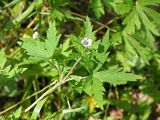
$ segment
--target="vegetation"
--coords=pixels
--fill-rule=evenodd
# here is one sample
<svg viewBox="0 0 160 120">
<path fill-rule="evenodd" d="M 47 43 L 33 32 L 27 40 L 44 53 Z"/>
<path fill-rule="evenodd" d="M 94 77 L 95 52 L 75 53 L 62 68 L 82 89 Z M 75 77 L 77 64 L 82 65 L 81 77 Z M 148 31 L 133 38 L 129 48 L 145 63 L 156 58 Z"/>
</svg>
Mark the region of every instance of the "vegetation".
<svg viewBox="0 0 160 120">
<path fill-rule="evenodd" d="M 107 120 L 155 120 L 160 118 L 160 44 L 159 40 L 160 30 L 160 7 L 159 9 L 160 0 L 81 0 L 77 1 L 73 0 L 1 0 L 0 3 L 0 120 L 38 119 L 45 120 L 96 120 L 100 119 Z"/>
</svg>

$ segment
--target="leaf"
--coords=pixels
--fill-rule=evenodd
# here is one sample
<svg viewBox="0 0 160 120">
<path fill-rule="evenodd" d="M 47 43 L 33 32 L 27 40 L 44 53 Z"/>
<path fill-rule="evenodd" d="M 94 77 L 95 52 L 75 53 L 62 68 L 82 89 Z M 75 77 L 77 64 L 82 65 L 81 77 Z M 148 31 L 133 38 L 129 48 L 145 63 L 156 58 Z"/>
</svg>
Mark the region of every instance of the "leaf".
<svg viewBox="0 0 160 120">
<path fill-rule="evenodd" d="M 157 30 L 155 25 L 151 22 L 153 21 L 150 21 L 143 9 L 147 10 L 146 9 L 146 8 L 141 6 L 138 4 L 136 4 L 136 5 L 133 9 L 131 13 L 124 19 L 123 24 L 126 25 L 125 32 L 131 35 L 132 34 L 134 34 L 136 30 L 140 30 L 142 25 L 144 25 L 145 29 L 151 31 L 152 33 L 153 34 L 158 36 L 159 34 L 158 30 Z M 155 14 L 157 13 L 155 12 L 154 12 Z M 155 17 L 154 18 L 155 20 Z"/>
<path fill-rule="evenodd" d="M 57 9 L 53 8 L 55 9 L 51 10 L 51 15 L 55 18 L 56 18 L 60 21 L 62 21 L 63 20 L 65 16 L 64 13 L 63 13 Z"/>
<path fill-rule="evenodd" d="M 38 115 L 39 115 L 40 111 L 42 108 L 44 104 L 48 97 L 47 97 L 43 99 L 39 102 L 37 104 L 35 107 L 31 117 L 31 120 L 32 120 L 35 119 L 33 120 L 37 119 Z"/>
<path fill-rule="evenodd" d="M 110 45 L 109 36 L 109 31 L 107 31 L 103 37 L 101 42 L 99 43 L 98 48 L 98 53 L 96 53 L 95 57 L 97 64 L 98 62 L 96 69 L 95 67 L 94 72 L 97 72 L 102 66 L 106 60 L 108 56 L 109 53 L 106 53 Z"/>
<path fill-rule="evenodd" d="M 142 31 L 136 32 L 133 36 L 137 41 L 141 43 L 141 46 L 144 46 L 151 49 L 152 51 L 150 52 L 156 51 L 157 48 L 156 47 L 155 40 L 153 34 L 148 30 L 146 31 Z"/>
<path fill-rule="evenodd" d="M 100 43 L 99 50 L 100 54 L 101 52 L 105 53 L 108 49 L 110 45 L 109 36 L 109 31 L 107 31 L 104 36 L 103 35 L 102 42 Z"/>
<path fill-rule="evenodd" d="M 135 65 L 137 62 L 137 58 L 138 58 L 136 54 L 134 55 L 136 56 L 132 57 L 131 61 L 128 57 L 128 53 L 129 55 L 133 55 L 132 54 L 128 52 L 126 53 L 122 51 L 123 52 L 117 52 L 116 54 L 116 58 L 119 62 L 120 61 L 121 66 L 123 66 L 123 70 L 127 72 L 130 72 L 131 71 L 131 67 L 135 66 Z"/>
<path fill-rule="evenodd" d="M 160 4 L 160 0 L 138 0 L 138 3 L 143 6 L 151 5 L 155 6 L 159 6 L 157 5 Z"/>
<path fill-rule="evenodd" d="M 142 77 L 138 75 L 135 75 L 131 73 L 127 73 L 123 71 L 122 72 L 120 68 L 115 68 L 117 69 L 111 69 L 98 72 L 94 73 L 93 76 L 93 77 L 98 79 L 104 82 L 108 82 L 108 83 L 116 85 L 125 84 L 129 81 L 136 81 L 137 79 L 141 79 Z"/>
<path fill-rule="evenodd" d="M 150 49 L 146 47 L 144 47 L 139 43 L 141 42 L 139 42 L 134 38 L 133 37 L 126 34 L 123 34 L 123 37 L 125 41 L 129 41 L 128 42 L 134 49 L 138 54 L 143 61 L 147 64 L 149 64 L 150 56 Z"/>
<path fill-rule="evenodd" d="M 24 41 L 22 42 L 18 42 L 19 45 L 23 45 L 21 47 L 26 51 L 28 55 L 35 57 L 44 58 L 48 58 L 49 56 L 48 57 L 48 52 L 46 51 L 44 42 L 43 42 L 36 40 L 35 40 L 31 38 L 26 38 L 22 39 Z"/>
<path fill-rule="evenodd" d="M 141 23 L 136 9 L 134 8 L 130 14 L 124 19 L 123 24 L 126 25 L 125 29 L 124 29 L 126 33 L 130 34 L 134 34 L 137 29 L 138 31 L 141 27 Z"/>
<path fill-rule="evenodd" d="M 88 17 L 86 17 L 86 21 L 84 23 L 84 34 L 85 36 L 83 37 L 86 37 L 92 40 L 93 40 L 95 36 L 94 33 L 93 31 L 92 33 L 92 30 L 93 26 L 92 26 L 90 21 Z"/>
<path fill-rule="evenodd" d="M 146 29 L 147 30 L 151 31 L 153 34 L 158 36 L 159 34 L 159 33 L 155 26 L 148 18 L 143 11 L 143 7 L 142 9 L 141 7 L 137 5 L 136 8 L 139 16 Z"/>
<path fill-rule="evenodd" d="M 120 0 L 116 1 L 118 0 L 114 0 L 109 3 L 112 5 L 112 6 L 115 12 L 119 15 L 123 15 L 127 13 L 131 10 L 132 10 L 133 2 L 132 0 Z"/>
<path fill-rule="evenodd" d="M 82 55 L 84 52 L 84 48 L 80 43 L 80 41 L 78 41 L 77 36 L 76 38 L 73 34 L 71 37 L 70 35 L 70 40 L 71 40 L 74 46 L 80 55 Z"/>
<path fill-rule="evenodd" d="M 32 38 L 24 38 L 23 39 L 22 38 L 23 42 L 18 42 L 21 46 L 27 53 L 29 55 L 33 57 L 44 58 L 44 59 L 52 57 L 54 53 L 58 43 L 60 36 L 59 34 L 57 37 L 57 32 L 55 26 L 55 22 L 51 23 L 53 22 L 49 22 L 49 28 L 47 32 L 47 39 L 44 41 L 46 42 L 44 42 L 37 40 L 36 40 Z"/>
<path fill-rule="evenodd" d="M 94 68 L 94 64 L 91 58 L 92 57 L 90 53 L 88 54 L 85 50 L 85 48 L 81 45 L 79 40 L 81 39 L 77 39 L 75 36 L 71 36 L 70 38 L 73 44 L 78 52 L 78 56 L 81 56 L 82 58 L 81 63 L 86 69 L 89 73 L 93 73 L 92 72 Z"/>
<path fill-rule="evenodd" d="M 70 39 L 66 39 L 63 44 L 62 47 L 62 52 L 68 51 L 67 50 L 69 47 L 70 43 Z"/>
<path fill-rule="evenodd" d="M 105 90 L 103 86 L 102 82 L 95 78 L 93 78 L 93 83 L 91 88 L 93 96 L 94 96 L 94 100 L 97 105 L 103 110 L 103 104 L 104 102 L 103 97 Z"/>
<path fill-rule="evenodd" d="M 0 52 L 0 68 L 1 70 L 4 66 L 7 60 L 4 50 L 5 49 L 1 49 Z"/>
<path fill-rule="evenodd" d="M 22 106 L 18 108 L 14 113 L 15 118 L 18 118 L 16 119 L 20 118 L 22 110 Z"/>
<path fill-rule="evenodd" d="M 23 61 L 24 62 L 19 63 L 18 66 L 27 65 L 32 64 L 36 64 L 41 61 L 45 59 L 37 57 L 36 57 L 29 57 L 28 59 Z"/>
<path fill-rule="evenodd" d="M 103 97 L 104 93 L 103 93 L 105 90 L 103 86 L 102 82 L 97 79 L 90 76 L 86 77 L 83 81 L 82 79 L 78 84 L 77 83 L 76 90 L 81 93 L 83 91 L 90 96 L 94 96 L 94 100 L 96 106 L 97 104 L 102 110 L 103 108 L 103 102 L 104 104 Z"/>
<path fill-rule="evenodd" d="M 12 114 L 8 116 L 8 120 L 17 120 L 14 115 L 13 112 Z"/>
<path fill-rule="evenodd" d="M 82 61 L 81 65 L 82 64 L 91 75 L 94 69 L 94 65 L 93 60 L 92 60 L 90 55 L 86 55 L 86 57 L 85 55 L 81 61 Z"/>
<path fill-rule="evenodd" d="M 93 11 L 98 19 L 102 16 L 100 15 L 104 15 L 104 10 L 103 5 L 101 1 L 102 0 L 92 0 L 91 5 L 91 9 L 92 7 Z"/>
<path fill-rule="evenodd" d="M 63 42 L 62 47 L 61 54 L 62 54 L 67 57 L 69 57 L 70 53 L 72 53 L 72 50 L 69 50 L 70 45 L 69 47 L 70 43 L 70 39 L 66 39 L 64 43 Z"/>
<path fill-rule="evenodd" d="M 92 81 L 93 83 L 92 78 L 89 79 L 84 82 L 85 83 L 83 87 L 83 91 L 90 96 L 92 96 Z"/>
<path fill-rule="evenodd" d="M 151 17 L 154 21 L 155 23 L 160 24 L 160 14 L 156 11 L 152 9 L 147 7 L 143 7 L 144 12 L 148 14 L 147 15 Z"/>
<path fill-rule="evenodd" d="M 125 62 L 131 65 L 131 66 L 135 66 L 137 60 L 137 56 L 138 56 L 136 51 L 133 47 L 128 41 L 130 41 L 128 39 L 124 38 L 125 46 L 125 50 L 126 58 L 125 56 L 126 60 L 128 57 L 128 62 L 127 60 L 123 61 Z"/>
<path fill-rule="evenodd" d="M 53 22 L 49 22 L 49 28 L 47 32 L 47 38 L 45 42 L 47 50 L 48 53 L 50 57 L 53 56 L 55 50 L 57 45 L 58 45 L 58 40 L 59 42 L 60 35 L 57 36 L 57 30 L 56 32 L 55 22 L 51 23 Z"/>
<path fill-rule="evenodd" d="M 92 95 L 91 91 L 92 77 L 90 76 L 86 76 L 88 77 L 83 78 L 76 84 L 75 85 L 75 90 L 81 94 L 83 91 L 87 94 L 91 96 Z"/>
<path fill-rule="evenodd" d="M 103 65 L 107 59 L 109 53 L 96 53 L 96 58 L 95 59 L 97 63 L 97 65 L 95 69 L 94 68 L 94 72 L 97 72 Z"/>
<path fill-rule="evenodd" d="M 7 120 L 2 116 L 0 116 L 0 120 Z"/>
</svg>

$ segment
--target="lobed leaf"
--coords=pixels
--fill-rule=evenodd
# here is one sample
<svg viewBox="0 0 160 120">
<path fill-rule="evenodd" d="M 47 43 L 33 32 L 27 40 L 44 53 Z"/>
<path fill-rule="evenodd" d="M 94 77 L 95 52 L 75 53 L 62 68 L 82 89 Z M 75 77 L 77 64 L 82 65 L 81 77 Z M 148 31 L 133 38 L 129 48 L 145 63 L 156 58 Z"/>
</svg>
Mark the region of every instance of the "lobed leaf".
<svg viewBox="0 0 160 120">
<path fill-rule="evenodd" d="M 56 32 L 55 22 L 51 23 L 53 22 L 49 22 L 49 28 L 47 32 L 47 40 L 46 38 L 45 42 L 38 40 L 36 40 L 32 38 L 27 38 L 23 39 L 23 42 L 19 42 L 19 43 L 24 50 L 25 48 L 25 52 L 26 51 L 28 55 L 33 56 L 31 57 L 46 58 L 44 59 L 52 57 L 58 44 L 58 43 L 60 36 L 59 34 L 57 37 L 57 30 Z"/>
<path fill-rule="evenodd" d="M 44 58 L 48 58 L 49 56 L 48 57 L 48 52 L 46 51 L 44 42 L 38 41 L 31 38 L 26 38 L 21 40 L 23 40 L 23 42 L 18 42 L 19 46 L 20 44 L 22 48 L 26 51 L 28 55 L 35 57 Z"/>
</svg>

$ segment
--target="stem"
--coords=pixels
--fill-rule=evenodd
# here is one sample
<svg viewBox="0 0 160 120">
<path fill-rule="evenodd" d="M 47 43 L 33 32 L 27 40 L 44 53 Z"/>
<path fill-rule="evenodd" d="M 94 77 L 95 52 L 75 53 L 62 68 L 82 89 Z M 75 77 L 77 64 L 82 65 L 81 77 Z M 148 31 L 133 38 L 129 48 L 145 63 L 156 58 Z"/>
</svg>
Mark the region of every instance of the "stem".
<svg viewBox="0 0 160 120">
<path fill-rule="evenodd" d="M 11 7 L 15 5 L 17 3 L 21 1 L 19 0 L 13 0 L 13 1 L 5 5 L 4 8 Z"/>
<path fill-rule="evenodd" d="M 37 90 L 36 81 L 38 79 L 35 79 L 35 81 L 34 79 L 32 83 L 33 85 L 34 92 L 39 91 Z M 38 97 L 39 96 L 35 95 L 35 99 L 38 99 Z"/>
<path fill-rule="evenodd" d="M 36 16 L 27 26 L 26 28 L 30 28 L 35 22 L 37 20 L 38 16 Z"/>
<path fill-rule="evenodd" d="M 108 99 L 110 99 L 110 95 L 109 95 L 112 91 L 112 85 L 110 84 L 109 88 L 108 97 L 107 95 Z M 109 104 L 106 105 L 106 110 L 104 115 L 106 118 L 109 108 Z"/>
<path fill-rule="evenodd" d="M 35 2 L 32 2 L 31 4 L 26 11 L 23 12 L 23 13 L 13 20 L 13 23 L 16 24 L 20 23 L 22 21 L 27 17 L 28 17 L 30 13 L 34 10 L 36 5 Z"/>
<path fill-rule="evenodd" d="M 33 94 L 29 96 L 15 104 L 1 112 L 0 111 L 0 115 L 1 115 L 9 111 L 17 106 L 25 101 L 38 94 L 42 92 L 56 83 L 56 81 L 53 82 L 47 86 L 45 87 L 41 90 L 37 92 L 36 92 Z"/>
<path fill-rule="evenodd" d="M 117 18 L 113 19 L 110 20 L 110 21 L 103 25 L 99 28 L 94 31 L 97 32 L 101 30 L 107 26 L 107 28 L 112 31 L 115 32 L 117 31 L 115 30 L 110 28 L 106 25 L 108 25 L 115 21 Z"/>
<path fill-rule="evenodd" d="M 104 28 L 106 28 L 113 32 L 116 32 L 116 30 L 109 27 L 107 25 L 111 24 L 112 22 L 116 20 L 117 19 L 113 19 L 108 22 L 105 24 L 102 23 L 97 21 L 90 18 L 91 21 L 101 26 L 101 27 L 96 30 L 97 33 L 98 31 Z M 81 18 L 85 19 L 86 17 L 80 14 L 74 12 L 68 11 L 67 12 L 75 16 L 77 16 Z"/>
<path fill-rule="evenodd" d="M 26 113 L 28 111 L 32 108 L 40 101 L 45 97 L 50 94 L 58 87 L 67 82 L 67 80 L 66 80 L 70 75 L 81 59 L 82 58 L 79 58 L 72 67 L 66 76 L 54 86 L 48 90 L 40 97 L 30 106 L 26 109 L 25 110 Z"/>
<path fill-rule="evenodd" d="M 116 99 L 120 100 L 119 99 L 119 95 L 118 91 L 117 86 L 113 86 L 115 87 L 115 91 Z"/>
<path fill-rule="evenodd" d="M 64 83 L 60 82 L 48 90 L 40 97 L 30 106 L 24 111 L 26 112 L 28 111 L 33 107 L 40 101 L 49 94 L 53 92 L 56 88 L 63 84 Z"/>
</svg>

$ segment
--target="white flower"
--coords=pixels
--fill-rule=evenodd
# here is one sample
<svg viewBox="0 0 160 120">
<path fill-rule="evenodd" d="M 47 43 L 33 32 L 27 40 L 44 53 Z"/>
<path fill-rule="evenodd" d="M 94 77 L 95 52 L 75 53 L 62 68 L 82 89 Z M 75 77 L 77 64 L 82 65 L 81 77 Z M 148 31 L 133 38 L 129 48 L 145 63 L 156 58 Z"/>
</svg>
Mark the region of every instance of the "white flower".
<svg viewBox="0 0 160 120">
<path fill-rule="evenodd" d="M 38 38 L 38 34 L 39 35 L 37 31 L 36 30 L 33 34 L 32 38 L 33 36 L 33 40 L 34 39 Z"/>
<path fill-rule="evenodd" d="M 87 47 L 91 46 L 92 42 L 92 40 L 88 38 L 85 37 L 85 38 L 81 40 L 81 44 L 85 47 Z"/>
</svg>

